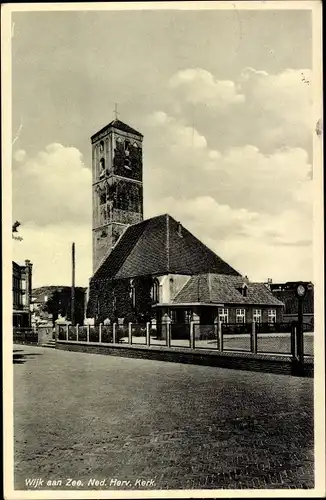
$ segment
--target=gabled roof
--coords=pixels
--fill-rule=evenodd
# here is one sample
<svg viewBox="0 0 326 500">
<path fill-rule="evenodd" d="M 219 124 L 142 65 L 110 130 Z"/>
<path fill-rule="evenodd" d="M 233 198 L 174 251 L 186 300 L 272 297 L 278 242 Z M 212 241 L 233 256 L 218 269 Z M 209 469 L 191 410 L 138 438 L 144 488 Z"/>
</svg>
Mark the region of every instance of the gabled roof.
<svg viewBox="0 0 326 500">
<path fill-rule="evenodd" d="M 123 122 L 119 120 L 115 119 L 108 124 L 99 131 L 92 135 L 91 138 L 92 140 L 98 136 L 98 135 L 103 133 L 107 131 L 111 128 L 113 128 L 142 137 L 144 136 L 139 132 L 133 128 Z"/>
<path fill-rule="evenodd" d="M 204 303 L 243 304 L 268 305 L 279 306 L 285 305 L 274 296 L 264 283 L 250 283 L 247 279 L 247 294 L 245 297 L 240 291 L 245 279 L 241 276 L 219 274 L 212 274 L 211 273 L 192 276 L 173 300 L 175 304 L 199 302 Z"/>
<path fill-rule="evenodd" d="M 168 274 L 169 273 L 191 275 L 208 272 L 227 275 L 240 276 L 240 274 L 213 252 L 172 217 L 167 214 L 151 218 L 137 224 L 129 226 L 119 239 L 116 245 L 94 274 L 92 281 L 100 279 L 121 279 L 139 276 Z"/>
</svg>

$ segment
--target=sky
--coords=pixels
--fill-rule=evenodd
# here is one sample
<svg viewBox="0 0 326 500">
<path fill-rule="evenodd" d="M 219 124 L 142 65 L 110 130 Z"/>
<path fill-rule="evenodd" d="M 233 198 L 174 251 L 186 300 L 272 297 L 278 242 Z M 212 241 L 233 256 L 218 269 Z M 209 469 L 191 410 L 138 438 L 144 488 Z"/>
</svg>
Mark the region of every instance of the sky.
<svg viewBox="0 0 326 500">
<path fill-rule="evenodd" d="M 15 12 L 12 17 L 12 126 L 14 142 L 12 152 L 13 221 L 20 220 L 22 241 L 13 240 L 13 258 L 20 263 L 29 258 L 33 263 L 33 286 L 52 285 L 69 285 L 71 281 L 71 242 L 76 242 L 76 285 L 87 286 L 92 273 L 91 180 L 91 151 L 90 136 L 112 120 L 114 107 L 118 102 L 119 118 L 144 134 L 144 218 L 168 212 L 232 266 L 253 281 L 265 281 L 270 277 L 275 282 L 313 279 L 312 231 L 312 136 L 315 125 L 312 121 L 312 29 L 310 12 L 301 10 L 241 10 L 230 7 L 230 10 L 190 11 L 125 11 Z"/>
</svg>

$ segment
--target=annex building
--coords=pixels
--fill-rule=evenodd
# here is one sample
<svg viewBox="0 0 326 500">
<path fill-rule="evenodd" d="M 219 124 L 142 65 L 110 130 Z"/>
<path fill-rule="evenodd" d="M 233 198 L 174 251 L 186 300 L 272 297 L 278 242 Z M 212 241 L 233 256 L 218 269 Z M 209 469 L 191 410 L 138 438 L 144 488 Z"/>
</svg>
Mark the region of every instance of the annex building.
<svg viewBox="0 0 326 500">
<path fill-rule="evenodd" d="M 92 136 L 93 252 L 93 275 L 90 281 L 87 317 L 94 318 L 95 324 L 106 322 L 142 323 L 155 320 L 158 327 L 167 316 L 173 323 L 181 324 L 195 320 L 203 324 L 211 324 L 218 321 L 225 323 L 278 322 L 282 319 L 284 303 L 277 299 L 264 283 L 253 283 L 217 255 L 170 215 L 166 214 L 143 220 L 143 176 L 142 149 L 143 135 L 128 125 L 116 119 Z"/>
</svg>

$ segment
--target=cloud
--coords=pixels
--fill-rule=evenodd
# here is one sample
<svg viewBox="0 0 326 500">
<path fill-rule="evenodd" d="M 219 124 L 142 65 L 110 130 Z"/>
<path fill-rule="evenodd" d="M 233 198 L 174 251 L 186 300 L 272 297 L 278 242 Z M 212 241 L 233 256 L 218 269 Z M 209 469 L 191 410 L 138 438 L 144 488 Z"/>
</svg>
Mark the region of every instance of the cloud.
<svg viewBox="0 0 326 500">
<path fill-rule="evenodd" d="M 76 286 L 88 286 L 88 281 L 91 275 L 92 269 L 92 257 L 91 250 L 92 246 L 91 237 L 91 227 L 84 224 L 79 225 L 73 223 L 62 221 L 62 223 L 40 226 L 31 222 L 24 223 L 20 229 L 20 233 L 23 238 L 23 241 L 13 241 L 13 259 L 21 264 L 28 258 L 33 264 L 33 287 L 45 285 L 71 285 L 71 278 L 72 274 L 71 263 L 71 250 L 72 242 L 75 242 L 76 247 L 75 251 L 76 257 Z"/>
<path fill-rule="evenodd" d="M 13 217 L 24 223 L 31 222 L 41 226 L 71 222 L 76 224 L 91 223 L 91 172 L 83 163 L 81 154 L 75 147 L 66 147 L 60 144 L 54 143 L 47 146 L 44 151 L 39 152 L 35 157 L 29 158 L 25 155 L 18 165 L 13 166 Z M 18 155 L 20 159 L 23 155 Z"/>
<path fill-rule="evenodd" d="M 312 91 L 312 71 L 307 69 L 296 70 L 292 69 L 287 69 L 277 74 L 270 74 L 250 68 L 248 68 L 240 75 L 240 88 L 244 92 L 246 99 L 250 103 L 251 109 L 256 109 L 256 114 L 265 115 L 268 121 L 265 128 L 266 138 L 277 144 L 288 144 L 290 140 L 298 143 L 308 135 L 310 135 L 314 127 L 312 109 L 313 98 Z"/>
<path fill-rule="evenodd" d="M 91 172 L 83 163 L 81 154 L 75 147 L 66 147 L 60 144 L 52 143 L 33 157 L 28 158 L 26 154 L 22 154 L 18 151 L 13 157 L 19 162 L 13 166 L 13 218 L 21 222 L 19 234 L 23 237 L 23 241 L 13 241 L 13 258 L 19 262 L 23 262 L 27 258 L 33 262 L 33 286 L 39 286 L 47 284 L 70 285 L 71 281 L 71 242 L 76 241 L 76 283 L 81 286 L 87 286 L 91 271 L 92 248 L 91 237 Z"/>
<path fill-rule="evenodd" d="M 216 149 L 222 151 L 236 145 L 241 146 L 252 143 L 263 152 L 268 152 L 285 147 L 300 147 L 306 149 L 311 156 L 312 136 L 314 128 L 312 108 L 312 71 L 307 69 L 287 69 L 275 74 L 247 67 L 232 80 L 219 80 L 218 75 L 214 75 L 203 69 L 196 69 L 186 69 L 173 75 L 169 82 L 173 103 L 171 107 L 174 113 L 184 117 L 190 123 L 194 123 L 196 127 Z"/>
<path fill-rule="evenodd" d="M 258 147 L 248 144 L 241 147 L 232 147 L 223 152 L 211 149 L 205 136 L 194 129 L 196 136 L 201 137 L 201 147 L 194 147 L 187 132 L 189 128 L 184 119 L 178 120 L 162 112 L 156 114 L 156 120 L 152 121 L 151 139 L 154 143 L 153 149 L 161 154 L 147 159 L 149 166 L 145 173 L 145 185 L 149 185 L 145 206 L 147 216 L 168 212 L 184 224 L 225 260 L 245 274 L 250 274 L 253 279 L 262 280 L 270 276 L 279 280 L 312 278 L 312 191 L 311 168 L 307 152 L 299 147 L 278 149 L 268 154 L 261 152 Z M 185 141 L 178 139 L 187 137 Z"/>
<path fill-rule="evenodd" d="M 200 68 L 180 70 L 170 78 L 169 85 L 170 89 L 174 90 L 178 96 L 182 96 L 185 101 L 195 104 L 201 103 L 215 108 L 219 108 L 234 104 L 243 102 L 245 98 L 244 95 L 238 92 L 234 82 L 227 80 L 218 80 L 209 72 Z"/>
<path fill-rule="evenodd" d="M 145 163 L 151 166 L 145 172 L 145 182 L 150 184 L 149 196 L 157 198 L 171 196 L 190 198 L 197 198 L 206 195 L 213 197 L 222 205 L 228 205 L 236 209 L 245 208 L 252 212 L 259 212 L 279 214 L 286 209 L 290 209 L 296 201 L 306 205 L 311 199 L 309 192 L 311 167 L 306 150 L 301 148 L 283 148 L 270 154 L 263 154 L 257 147 L 250 145 L 229 148 L 223 154 L 215 149 L 211 149 L 206 138 L 195 129 L 193 130 L 182 121 L 169 117 L 164 112 L 165 120 L 152 121 L 150 132 L 154 156 L 149 155 Z M 155 113 L 155 117 L 164 115 Z M 191 133 L 196 139 L 192 140 Z"/>
<path fill-rule="evenodd" d="M 23 162 L 25 160 L 26 156 L 26 151 L 21 149 L 16 151 L 15 152 L 13 156 L 14 158 L 17 162 Z"/>
<path fill-rule="evenodd" d="M 311 218 L 295 210 L 285 211 L 281 216 L 260 214 L 244 209 L 233 209 L 229 206 L 220 204 L 211 197 L 205 196 L 186 200 L 170 197 L 160 200 L 159 206 L 154 202 L 152 209 L 160 213 L 167 210 L 174 217 L 179 220 L 202 241 L 237 270 L 243 274 L 247 274 L 252 280 L 263 281 L 270 277 L 277 281 L 303 279 L 311 280 L 312 276 L 312 227 Z"/>
</svg>

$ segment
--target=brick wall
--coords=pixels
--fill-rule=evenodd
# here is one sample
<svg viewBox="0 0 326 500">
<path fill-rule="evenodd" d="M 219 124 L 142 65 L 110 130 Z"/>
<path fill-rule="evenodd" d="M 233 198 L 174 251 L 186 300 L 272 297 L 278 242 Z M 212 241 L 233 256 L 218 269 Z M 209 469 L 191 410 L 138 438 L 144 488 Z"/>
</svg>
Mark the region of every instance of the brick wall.
<svg viewBox="0 0 326 500">
<path fill-rule="evenodd" d="M 55 345 L 58 349 L 88 353 L 109 355 L 145 359 L 151 359 L 172 362 L 196 364 L 213 366 L 225 368 L 242 370 L 275 373 L 286 375 L 297 375 L 296 368 L 289 357 L 285 357 L 281 359 L 271 355 L 256 355 L 249 353 L 218 353 L 193 351 L 189 351 L 178 348 L 171 349 L 159 346 L 142 347 L 138 346 L 130 346 L 126 347 L 118 346 L 106 346 L 86 344 L 71 342 L 59 342 Z M 313 363 L 305 363 L 304 372 L 300 375 L 309 377 L 313 377 L 314 370 Z"/>
</svg>

